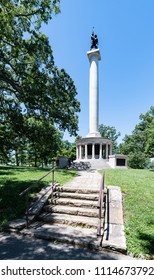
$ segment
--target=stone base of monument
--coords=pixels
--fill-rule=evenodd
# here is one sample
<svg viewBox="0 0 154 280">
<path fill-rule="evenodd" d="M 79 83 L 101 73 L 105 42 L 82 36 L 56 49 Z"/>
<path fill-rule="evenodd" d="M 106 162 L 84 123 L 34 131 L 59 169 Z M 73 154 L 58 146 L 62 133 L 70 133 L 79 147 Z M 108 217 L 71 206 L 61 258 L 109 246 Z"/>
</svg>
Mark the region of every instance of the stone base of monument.
<svg viewBox="0 0 154 280">
<path fill-rule="evenodd" d="M 109 158 L 109 163 L 110 167 L 114 169 L 117 168 L 122 168 L 126 169 L 128 168 L 127 163 L 127 157 L 128 159 L 127 155 L 117 154 L 113 155 L 110 155 Z"/>
<path fill-rule="evenodd" d="M 89 159 L 88 162 L 89 169 L 97 169 L 95 170 L 102 169 L 100 170 L 105 169 L 109 169 L 111 168 L 109 164 L 109 161 L 105 159 Z M 75 165 L 84 166 L 84 162 L 86 165 L 87 161 L 85 160 L 80 160 L 82 161 L 77 160 L 79 161 L 76 160 L 74 163 Z"/>
</svg>

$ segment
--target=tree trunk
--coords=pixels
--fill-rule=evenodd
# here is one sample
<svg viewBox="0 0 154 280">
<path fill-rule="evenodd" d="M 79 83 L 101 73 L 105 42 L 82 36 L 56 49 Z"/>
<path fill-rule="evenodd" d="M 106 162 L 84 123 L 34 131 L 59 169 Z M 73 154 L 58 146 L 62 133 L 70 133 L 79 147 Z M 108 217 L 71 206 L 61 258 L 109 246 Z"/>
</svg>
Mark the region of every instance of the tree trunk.
<svg viewBox="0 0 154 280">
<path fill-rule="evenodd" d="M 16 165 L 19 166 L 19 159 L 18 154 L 18 150 L 15 150 L 15 153 Z"/>
</svg>

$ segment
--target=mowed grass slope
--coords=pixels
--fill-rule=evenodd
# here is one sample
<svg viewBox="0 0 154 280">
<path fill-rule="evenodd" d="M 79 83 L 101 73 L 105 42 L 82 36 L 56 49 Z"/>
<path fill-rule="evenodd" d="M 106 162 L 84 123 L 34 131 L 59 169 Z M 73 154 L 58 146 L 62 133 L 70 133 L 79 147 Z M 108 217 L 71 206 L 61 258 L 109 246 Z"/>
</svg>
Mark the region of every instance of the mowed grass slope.
<svg viewBox="0 0 154 280">
<path fill-rule="evenodd" d="M 120 186 L 123 193 L 124 214 L 125 228 L 126 236 L 128 251 L 136 256 L 147 258 L 154 258 L 154 172 L 147 170 L 132 170 L 134 169 L 122 170 L 105 170 L 105 181 L 107 185 L 115 185 Z"/>
<path fill-rule="evenodd" d="M 16 167 L 0 166 L 0 229 L 8 221 L 13 219 L 18 218 L 24 214 L 25 210 L 25 197 L 18 197 L 21 192 L 43 176 L 50 170 L 48 169 L 31 168 L 20 167 Z M 55 175 L 55 181 L 62 185 L 73 178 L 76 175 L 76 171 L 62 170 L 56 170 Z M 35 193 L 35 191 L 39 191 L 41 187 L 48 184 L 52 182 L 52 172 L 37 185 L 37 186 L 33 188 L 33 196 Z"/>
</svg>

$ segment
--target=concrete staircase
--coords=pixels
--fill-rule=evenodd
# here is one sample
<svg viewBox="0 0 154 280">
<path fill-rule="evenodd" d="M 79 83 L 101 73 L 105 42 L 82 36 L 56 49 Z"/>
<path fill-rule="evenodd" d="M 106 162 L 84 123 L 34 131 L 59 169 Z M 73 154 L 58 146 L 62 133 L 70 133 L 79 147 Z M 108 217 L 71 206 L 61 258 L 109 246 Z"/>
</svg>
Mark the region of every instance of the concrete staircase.
<svg viewBox="0 0 154 280">
<path fill-rule="evenodd" d="M 56 186 L 52 195 L 48 200 L 48 203 L 44 206 L 43 210 L 38 217 L 38 220 L 34 223 L 27 229 L 23 229 L 21 233 L 26 234 L 33 236 L 37 238 L 41 238 L 51 240 L 56 240 L 57 242 L 61 242 L 80 245 L 82 246 L 98 248 L 100 247 L 103 235 L 104 219 L 104 205 L 103 203 L 102 218 L 102 236 L 97 237 L 98 215 L 98 190 L 96 189 L 79 188 L 67 187 L 62 187 Z"/>
<path fill-rule="evenodd" d="M 81 170 L 82 170 L 86 169 L 86 165 L 88 170 L 88 168 L 92 169 L 97 170 L 101 169 L 99 170 L 106 169 L 111 169 L 111 166 L 109 164 L 109 160 L 107 159 L 90 159 L 86 160 L 82 159 L 83 160 L 75 160 L 74 162 L 74 166 L 72 165 L 73 166 L 71 167 L 75 167 L 71 169 L 75 169 L 76 166 L 76 169 Z"/>
</svg>

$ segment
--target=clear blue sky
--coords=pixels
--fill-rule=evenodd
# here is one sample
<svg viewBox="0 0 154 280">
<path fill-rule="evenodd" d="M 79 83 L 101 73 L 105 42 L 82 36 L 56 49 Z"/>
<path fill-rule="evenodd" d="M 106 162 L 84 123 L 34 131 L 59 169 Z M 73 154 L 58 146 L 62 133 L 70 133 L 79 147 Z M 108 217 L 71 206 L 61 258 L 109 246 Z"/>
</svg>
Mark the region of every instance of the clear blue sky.
<svg viewBox="0 0 154 280">
<path fill-rule="evenodd" d="M 121 142 L 125 135 L 131 133 L 135 126 L 139 121 L 139 114 L 147 112 L 154 103 L 154 0 L 61 0 L 61 13 L 54 17 L 47 26 L 43 27 L 43 32 L 49 37 L 53 52 L 56 65 L 60 68 L 64 68 L 74 81 L 78 93 L 77 98 L 81 104 L 81 111 L 79 115 L 79 130 L 78 134 L 85 137 L 88 132 L 89 124 L 88 106 L 89 96 L 89 63 L 86 52 L 90 50 L 90 38 L 93 26 L 98 37 L 99 41 L 99 47 L 102 59 L 99 63 L 99 123 L 112 126 L 122 133 L 118 142 Z M 74 138 L 70 138 L 67 132 L 63 137 L 73 143 Z"/>
</svg>

